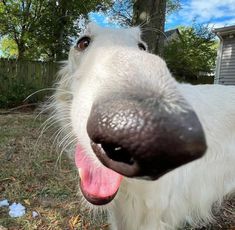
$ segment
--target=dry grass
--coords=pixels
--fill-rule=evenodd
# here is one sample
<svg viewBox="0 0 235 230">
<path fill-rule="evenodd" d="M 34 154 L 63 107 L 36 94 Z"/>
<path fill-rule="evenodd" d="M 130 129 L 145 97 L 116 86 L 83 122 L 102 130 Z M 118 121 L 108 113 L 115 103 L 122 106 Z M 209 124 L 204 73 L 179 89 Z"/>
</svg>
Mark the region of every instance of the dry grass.
<svg viewBox="0 0 235 230">
<path fill-rule="evenodd" d="M 45 120 L 45 117 L 41 117 L 35 120 L 36 115 L 31 113 L 27 114 L 16 114 L 0 115 L 0 200 L 7 199 L 11 202 L 19 202 L 25 206 L 27 211 L 25 216 L 18 218 L 11 218 L 8 214 L 8 208 L 0 208 L 0 226 L 10 229 L 24 229 L 28 230 L 39 229 L 52 230 L 67 229 L 107 229 L 107 224 L 99 218 L 92 218 L 91 213 L 83 206 L 77 193 L 78 178 L 73 164 L 67 157 L 63 156 L 57 165 L 58 154 L 55 150 L 55 146 L 52 145 L 53 141 L 52 134 L 49 130 L 39 139 L 40 131 L 40 127 Z M 32 211 L 37 211 L 40 215 L 36 218 L 32 218 Z M 92 221 L 96 219 L 96 224 Z"/>
<path fill-rule="evenodd" d="M 12 114 L 0 115 L 0 200 L 7 199 L 12 202 L 20 202 L 26 207 L 27 213 L 23 217 L 17 218 L 11 218 L 8 214 L 8 208 L 0 208 L 0 228 L 4 227 L 10 230 L 26 229 L 31 230 L 36 229 L 55 230 L 92 229 L 107 229 L 108 225 L 106 224 L 104 214 L 92 219 L 90 211 L 83 206 L 77 193 L 78 189 L 77 186 L 78 182 L 77 173 L 73 164 L 67 157 L 63 156 L 57 165 L 58 153 L 52 144 L 53 142 L 52 133 L 47 131 L 38 139 L 40 135 L 40 127 L 46 118 L 42 117 L 35 120 L 36 115 L 31 113 L 23 113 L 21 114 Z M 218 219 L 214 225 L 203 227 L 197 229 L 226 230 L 235 230 L 235 197 L 226 201 L 224 206 L 219 212 L 215 213 Z M 40 215 L 36 218 L 32 217 L 32 211 L 37 211 Z M 193 229 L 188 226 L 181 229 Z"/>
</svg>

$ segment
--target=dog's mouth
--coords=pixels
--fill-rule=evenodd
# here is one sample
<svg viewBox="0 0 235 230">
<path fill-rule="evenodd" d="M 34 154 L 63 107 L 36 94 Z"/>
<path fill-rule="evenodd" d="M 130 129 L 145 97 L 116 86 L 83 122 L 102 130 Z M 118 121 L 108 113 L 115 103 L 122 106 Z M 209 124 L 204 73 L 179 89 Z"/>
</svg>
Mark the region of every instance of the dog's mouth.
<svg viewBox="0 0 235 230">
<path fill-rule="evenodd" d="M 79 171 L 80 179 L 80 187 L 83 194 L 87 201 L 95 205 L 104 205 L 112 201 L 116 195 L 119 188 L 122 180 L 122 176 L 110 169 L 103 166 L 97 166 L 93 159 L 89 157 L 81 147 L 77 144 L 75 155 L 75 159 L 76 165 Z"/>
</svg>

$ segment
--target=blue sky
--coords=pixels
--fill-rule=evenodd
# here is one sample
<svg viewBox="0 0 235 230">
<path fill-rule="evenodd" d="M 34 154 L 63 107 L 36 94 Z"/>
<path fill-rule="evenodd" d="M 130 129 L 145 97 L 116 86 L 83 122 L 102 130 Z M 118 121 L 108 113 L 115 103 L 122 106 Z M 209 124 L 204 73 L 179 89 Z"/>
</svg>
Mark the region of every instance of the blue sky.
<svg viewBox="0 0 235 230">
<path fill-rule="evenodd" d="M 172 14 L 167 17 L 165 26 L 166 30 L 170 29 L 175 28 L 181 25 L 188 26 L 192 25 L 194 18 L 199 23 L 207 23 L 211 25 L 211 27 L 217 28 L 225 26 L 235 25 L 235 0 L 180 0 L 182 8 L 177 12 Z M 90 13 L 90 19 L 97 22 L 99 24 L 105 26 L 118 26 L 110 22 L 109 18 L 105 15 L 101 13 L 97 14 L 98 13 Z"/>
</svg>

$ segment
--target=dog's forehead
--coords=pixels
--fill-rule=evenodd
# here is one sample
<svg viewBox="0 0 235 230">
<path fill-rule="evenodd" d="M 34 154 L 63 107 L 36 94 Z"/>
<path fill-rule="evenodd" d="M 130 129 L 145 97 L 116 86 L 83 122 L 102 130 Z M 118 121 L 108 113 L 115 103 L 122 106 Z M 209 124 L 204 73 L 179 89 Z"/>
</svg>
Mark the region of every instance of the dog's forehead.
<svg viewBox="0 0 235 230">
<path fill-rule="evenodd" d="M 126 37 L 133 38 L 136 40 L 139 40 L 141 36 L 141 32 L 139 27 L 123 28 L 115 28 L 101 27 L 97 25 L 98 24 L 91 22 L 93 23 L 89 23 L 85 32 L 85 34 L 90 35 L 95 37 L 100 36 L 102 36 L 109 37 L 109 36 L 122 38 Z"/>
</svg>

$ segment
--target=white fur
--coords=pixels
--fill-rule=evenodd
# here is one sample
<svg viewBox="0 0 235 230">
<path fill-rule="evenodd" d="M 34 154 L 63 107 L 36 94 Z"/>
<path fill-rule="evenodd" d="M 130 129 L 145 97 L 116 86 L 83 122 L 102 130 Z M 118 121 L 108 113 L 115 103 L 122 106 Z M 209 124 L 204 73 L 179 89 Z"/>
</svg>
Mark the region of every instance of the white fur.
<svg viewBox="0 0 235 230">
<path fill-rule="evenodd" d="M 68 127 L 65 132 L 72 132 L 73 138 L 83 146 L 86 152 L 92 156 L 97 165 L 101 165 L 90 147 L 90 141 L 86 129 L 86 125 L 93 101 L 109 92 L 135 91 L 161 98 L 173 110 L 177 110 L 177 103 L 183 95 L 196 112 L 203 126 L 206 136 L 208 148 L 205 157 L 174 170 L 155 181 L 149 181 L 125 178 L 115 198 L 107 207 L 112 228 L 118 230 L 175 229 L 186 221 L 192 224 L 200 224 L 212 220 L 211 211 L 212 205 L 216 202 L 221 202 L 224 196 L 233 193 L 235 188 L 235 86 L 207 85 L 194 86 L 187 84 L 179 84 L 172 77 L 168 70 L 164 61 L 159 57 L 140 50 L 137 45 L 140 40 L 140 32 L 139 28 L 125 29 L 105 29 L 90 23 L 87 30 L 86 35 L 91 37 L 91 44 L 85 51 L 80 52 L 72 46 L 69 56 L 69 60 L 61 72 L 61 77 L 55 97 L 55 112 L 62 125 Z"/>
</svg>

